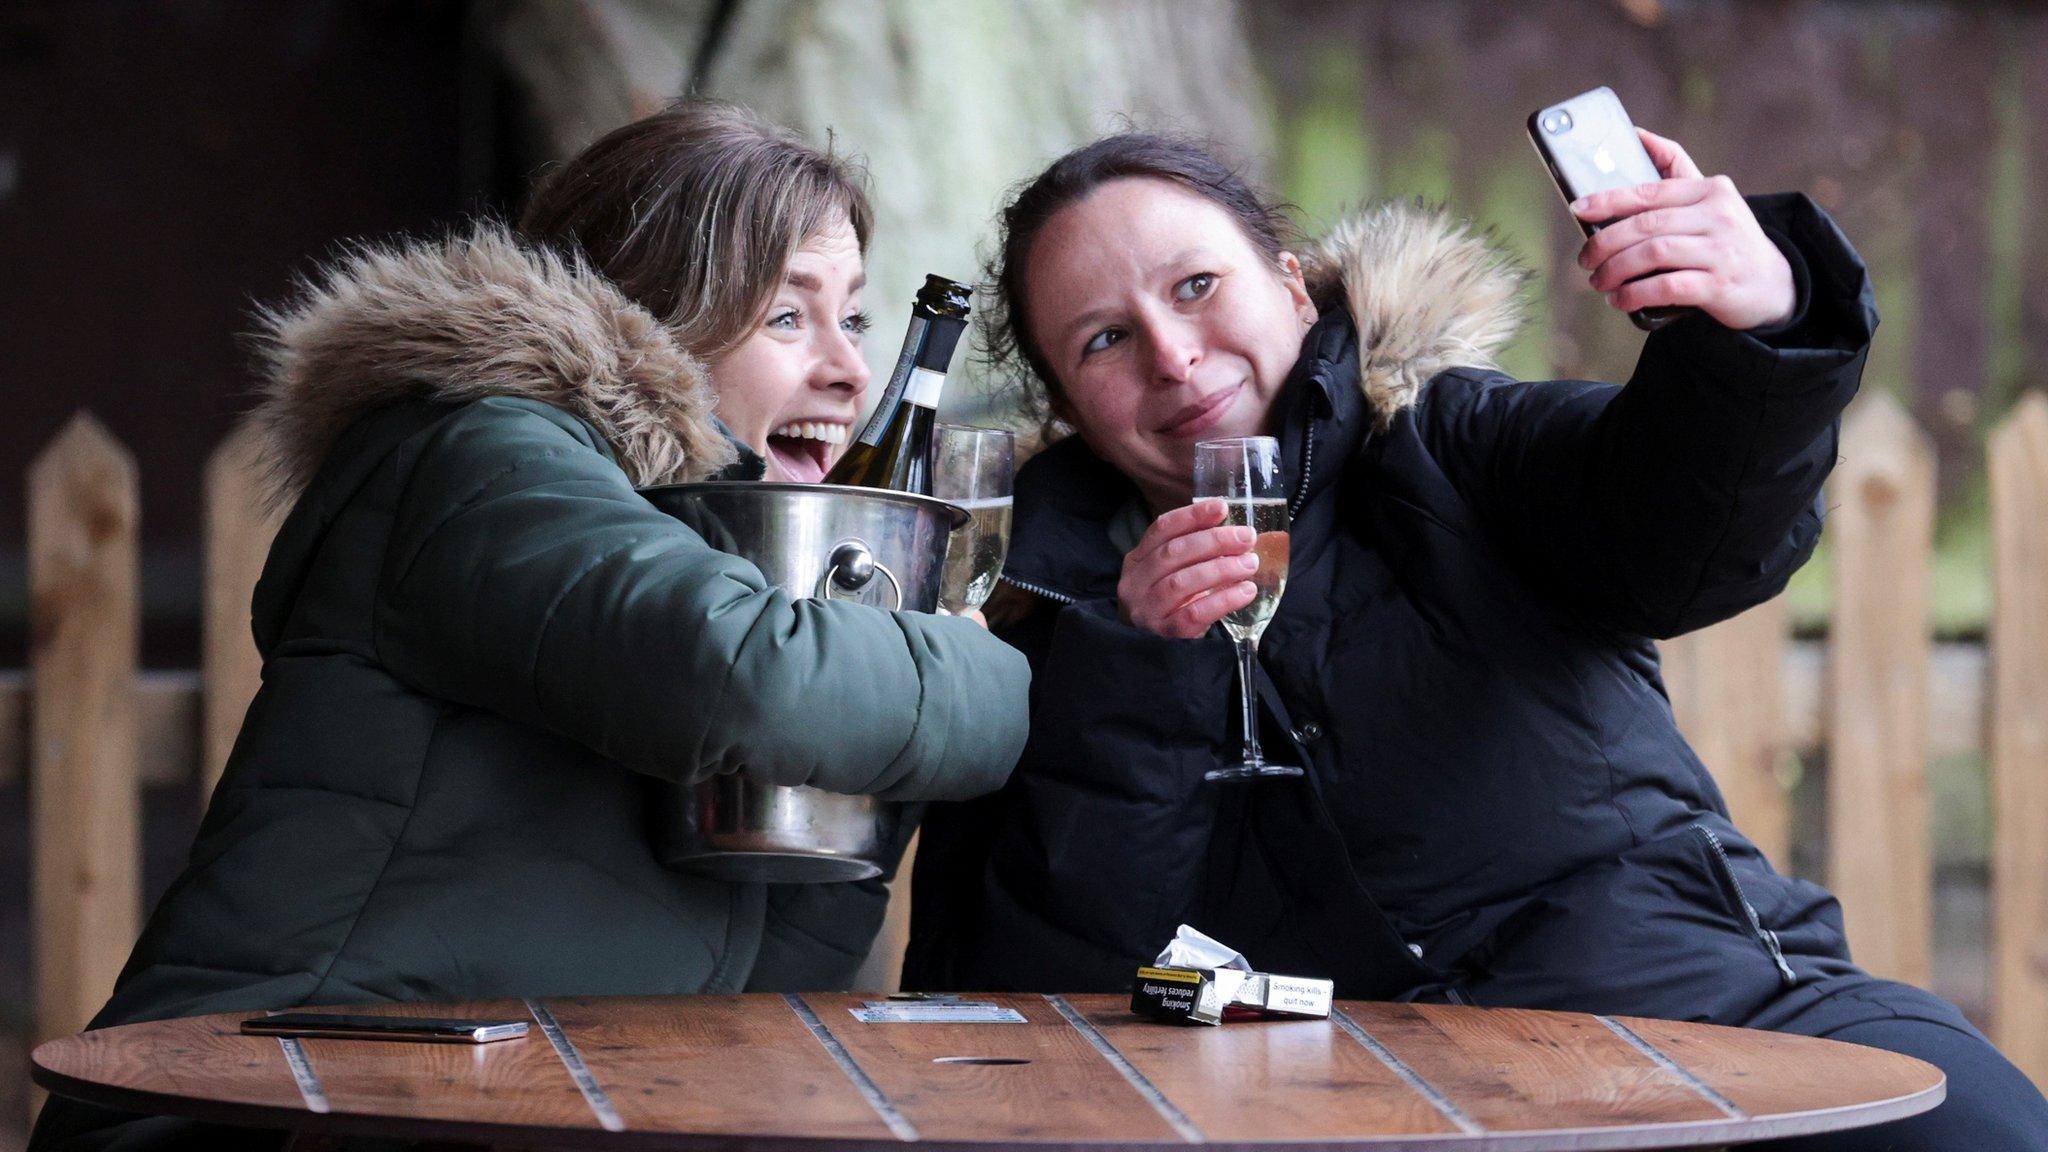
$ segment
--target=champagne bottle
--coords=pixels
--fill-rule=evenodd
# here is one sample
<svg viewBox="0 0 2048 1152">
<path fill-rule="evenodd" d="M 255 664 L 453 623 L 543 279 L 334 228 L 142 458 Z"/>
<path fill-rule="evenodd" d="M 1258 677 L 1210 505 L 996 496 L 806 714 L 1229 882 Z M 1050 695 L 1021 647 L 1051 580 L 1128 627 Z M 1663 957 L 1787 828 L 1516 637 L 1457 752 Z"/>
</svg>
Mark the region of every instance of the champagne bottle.
<svg viewBox="0 0 2048 1152">
<path fill-rule="evenodd" d="M 899 490 L 927 495 L 931 494 L 931 442 L 941 390 L 956 346 L 968 319 L 971 287 L 930 274 L 916 296 L 904 346 L 878 405 L 860 434 L 823 479 L 824 483 Z"/>
</svg>

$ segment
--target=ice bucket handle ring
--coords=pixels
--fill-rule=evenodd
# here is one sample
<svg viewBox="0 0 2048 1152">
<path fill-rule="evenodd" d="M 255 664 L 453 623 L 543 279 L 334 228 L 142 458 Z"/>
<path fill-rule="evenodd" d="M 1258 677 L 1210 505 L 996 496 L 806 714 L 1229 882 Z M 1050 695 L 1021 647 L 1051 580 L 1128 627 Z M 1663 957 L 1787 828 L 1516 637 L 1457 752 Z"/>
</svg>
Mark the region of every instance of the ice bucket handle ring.
<svg viewBox="0 0 2048 1152">
<path fill-rule="evenodd" d="M 848 539 L 834 546 L 828 558 L 828 567 L 819 581 L 817 595 L 819 599 L 832 600 L 834 588 L 849 593 L 857 593 L 866 587 L 877 572 L 888 580 L 892 597 L 891 610 L 900 610 L 902 606 L 902 585 L 887 566 L 876 561 L 869 546 L 859 539 Z"/>
</svg>

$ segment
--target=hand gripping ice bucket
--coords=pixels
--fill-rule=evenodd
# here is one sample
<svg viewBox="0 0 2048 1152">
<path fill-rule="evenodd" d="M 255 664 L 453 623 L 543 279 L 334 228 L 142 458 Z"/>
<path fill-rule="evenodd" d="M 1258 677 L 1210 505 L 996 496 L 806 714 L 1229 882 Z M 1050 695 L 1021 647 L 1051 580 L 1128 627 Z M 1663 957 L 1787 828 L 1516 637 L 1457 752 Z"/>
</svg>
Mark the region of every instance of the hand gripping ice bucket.
<svg viewBox="0 0 2048 1152">
<path fill-rule="evenodd" d="M 764 482 L 704 482 L 643 488 L 640 493 L 661 510 L 689 525 L 714 548 L 745 558 L 794 596 L 859 602 L 881 608 L 931 612 L 937 605 L 948 537 L 968 519 L 966 511 L 938 499 L 898 492 L 830 485 Z M 882 874 L 901 806 L 864 797 L 749 782 L 739 776 L 721 776 L 692 787 L 659 787 L 651 820 L 656 848 L 668 866 L 728 880 L 773 883 L 857 881 Z"/>
</svg>

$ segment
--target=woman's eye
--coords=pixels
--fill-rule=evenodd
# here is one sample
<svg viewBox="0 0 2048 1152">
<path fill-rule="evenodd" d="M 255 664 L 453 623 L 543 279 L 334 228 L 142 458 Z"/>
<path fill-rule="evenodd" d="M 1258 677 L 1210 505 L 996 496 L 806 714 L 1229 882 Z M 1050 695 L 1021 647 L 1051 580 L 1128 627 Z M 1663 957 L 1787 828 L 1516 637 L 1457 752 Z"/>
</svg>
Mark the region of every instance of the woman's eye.
<svg viewBox="0 0 2048 1152">
<path fill-rule="evenodd" d="M 872 319 L 869 313 L 862 311 L 849 316 L 841 322 L 842 328 L 851 335 L 858 337 L 869 330 L 872 325 Z"/>
<path fill-rule="evenodd" d="M 1121 342 L 1125 335 L 1124 331 L 1115 327 L 1102 330 L 1092 337 L 1084 346 L 1082 353 L 1084 357 L 1106 349 L 1117 343 Z"/>
<path fill-rule="evenodd" d="M 800 313 L 794 308 L 771 313 L 766 323 L 766 327 L 780 329 L 795 329 L 798 325 Z"/>
<path fill-rule="evenodd" d="M 1213 287 L 1217 277 L 1209 273 L 1199 273 L 1186 278 L 1176 286 L 1174 295 L 1177 301 L 1184 302 L 1200 298 L 1208 293 Z"/>
</svg>

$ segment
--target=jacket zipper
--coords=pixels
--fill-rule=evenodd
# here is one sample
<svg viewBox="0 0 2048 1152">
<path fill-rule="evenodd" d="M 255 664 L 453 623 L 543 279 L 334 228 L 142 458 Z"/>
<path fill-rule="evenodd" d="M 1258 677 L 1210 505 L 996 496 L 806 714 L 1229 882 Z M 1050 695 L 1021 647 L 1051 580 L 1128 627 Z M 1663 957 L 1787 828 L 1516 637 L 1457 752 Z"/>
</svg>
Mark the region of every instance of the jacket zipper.
<svg viewBox="0 0 2048 1152">
<path fill-rule="evenodd" d="M 1313 464 L 1315 437 L 1313 419 L 1306 428 L 1303 440 L 1302 462 L 1300 475 L 1294 495 L 1290 502 L 1289 511 L 1290 518 L 1299 515 L 1306 498 Z"/>
<path fill-rule="evenodd" d="M 1690 829 L 1703 839 L 1712 854 L 1718 874 L 1729 889 L 1744 912 L 1752 932 L 1769 954 L 1777 968 L 1782 982 L 1786 987 L 1796 986 L 1798 979 L 1786 960 L 1777 934 L 1763 926 L 1758 914 L 1748 899 L 1735 875 L 1723 845 L 1715 831 L 1700 824 L 1693 824 Z"/>
<path fill-rule="evenodd" d="M 1003 582 L 1030 593 L 1064 604 L 1074 604 L 1077 598 L 1012 576 L 1004 572 L 999 578 Z"/>
</svg>

